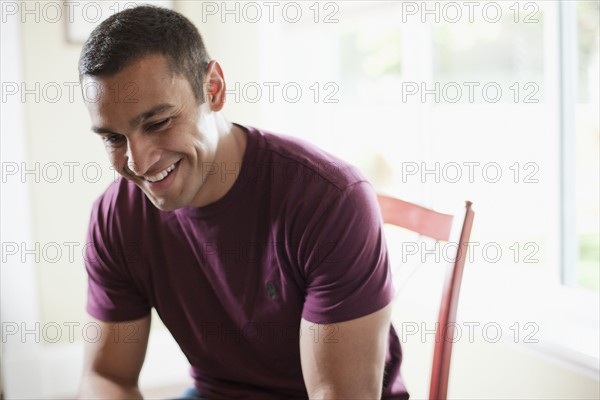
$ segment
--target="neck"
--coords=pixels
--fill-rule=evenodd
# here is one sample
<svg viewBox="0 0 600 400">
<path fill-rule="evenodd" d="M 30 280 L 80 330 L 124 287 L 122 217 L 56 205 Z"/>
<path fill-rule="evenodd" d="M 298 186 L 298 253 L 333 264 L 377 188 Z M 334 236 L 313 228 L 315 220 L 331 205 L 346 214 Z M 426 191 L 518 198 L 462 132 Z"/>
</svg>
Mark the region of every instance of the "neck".
<svg viewBox="0 0 600 400">
<path fill-rule="evenodd" d="M 218 134 L 218 145 L 214 160 L 214 166 L 219 169 L 206 178 L 201 195 L 194 202 L 193 206 L 200 207 L 213 203 L 225 196 L 234 185 L 240 173 L 243 159 L 245 153 L 247 142 L 246 131 L 228 121 L 219 113 L 215 117 L 215 122 Z M 228 173 L 223 173 L 223 171 L 228 171 Z"/>
</svg>

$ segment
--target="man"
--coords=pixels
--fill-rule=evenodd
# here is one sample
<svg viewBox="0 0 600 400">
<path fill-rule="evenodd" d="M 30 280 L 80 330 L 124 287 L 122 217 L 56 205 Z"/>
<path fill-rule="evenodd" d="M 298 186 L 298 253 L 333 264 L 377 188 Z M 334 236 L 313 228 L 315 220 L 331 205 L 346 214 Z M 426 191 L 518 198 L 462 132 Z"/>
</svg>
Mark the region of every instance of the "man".
<svg viewBox="0 0 600 400">
<path fill-rule="evenodd" d="M 95 133 L 102 138 L 113 167 L 122 175 L 94 204 L 90 222 L 86 263 L 89 279 L 87 310 L 105 332 L 97 343 L 87 343 L 80 397 L 140 398 L 137 380 L 144 358 L 150 326 L 150 309 L 154 307 L 190 362 L 197 396 L 210 399 L 251 398 L 404 399 L 408 397 L 399 374 L 401 358 L 399 339 L 389 323 L 393 293 L 387 255 L 376 198 L 370 185 L 355 168 L 302 141 L 228 122 L 221 113 L 225 100 L 226 83 L 219 63 L 210 60 L 197 29 L 179 13 L 145 5 L 113 15 L 96 28 L 84 46 L 79 63 L 80 78 L 84 88 L 96 88 L 96 97 L 85 99 Z"/>
</svg>

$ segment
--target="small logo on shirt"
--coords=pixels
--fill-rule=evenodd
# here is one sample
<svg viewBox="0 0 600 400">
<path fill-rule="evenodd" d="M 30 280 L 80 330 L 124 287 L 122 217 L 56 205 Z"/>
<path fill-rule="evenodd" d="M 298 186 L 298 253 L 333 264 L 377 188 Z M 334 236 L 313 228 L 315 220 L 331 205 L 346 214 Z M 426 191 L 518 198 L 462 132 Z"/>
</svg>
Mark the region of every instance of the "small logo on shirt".
<svg viewBox="0 0 600 400">
<path fill-rule="evenodd" d="M 277 294 L 274 286 L 272 282 L 268 281 L 266 284 L 266 287 L 268 295 L 271 300 L 273 300 L 276 298 Z"/>
</svg>

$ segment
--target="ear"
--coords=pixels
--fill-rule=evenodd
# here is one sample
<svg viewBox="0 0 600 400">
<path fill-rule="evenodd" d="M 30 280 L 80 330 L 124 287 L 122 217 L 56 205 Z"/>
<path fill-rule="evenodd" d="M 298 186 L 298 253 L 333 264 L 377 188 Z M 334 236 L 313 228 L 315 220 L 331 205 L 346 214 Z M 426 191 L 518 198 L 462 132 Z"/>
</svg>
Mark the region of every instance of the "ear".
<svg viewBox="0 0 600 400">
<path fill-rule="evenodd" d="M 209 63 L 205 74 L 204 85 L 205 100 L 212 111 L 220 111 L 223 107 L 225 102 L 226 86 L 224 75 L 220 66 L 217 61 L 213 60 Z"/>
</svg>

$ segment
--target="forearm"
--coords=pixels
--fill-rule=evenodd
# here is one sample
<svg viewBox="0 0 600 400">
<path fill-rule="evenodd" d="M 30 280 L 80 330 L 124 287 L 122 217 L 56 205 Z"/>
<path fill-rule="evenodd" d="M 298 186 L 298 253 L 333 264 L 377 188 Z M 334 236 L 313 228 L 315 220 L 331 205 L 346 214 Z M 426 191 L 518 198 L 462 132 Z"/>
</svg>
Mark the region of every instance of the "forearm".
<svg viewBox="0 0 600 400">
<path fill-rule="evenodd" d="M 377 390 L 367 391 L 364 390 L 360 391 L 348 391 L 341 388 L 330 388 L 332 389 L 317 390 L 309 394 L 309 400 L 320 400 L 343 399 L 370 400 L 375 400 L 381 398 L 381 390 Z"/>
<path fill-rule="evenodd" d="M 96 373 L 88 373 L 83 376 L 79 391 L 78 399 L 141 399 L 143 398 L 137 384 L 128 384 L 122 383 Z"/>
<path fill-rule="evenodd" d="M 366 380 L 364 376 L 350 378 L 344 382 L 339 381 L 319 382 L 314 384 L 308 391 L 308 396 L 310 400 L 335 399 L 350 399 L 363 400 L 380 399 L 382 394 L 382 384 L 383 379 L 378 379 L 374 377 Z"/>
</svg>

